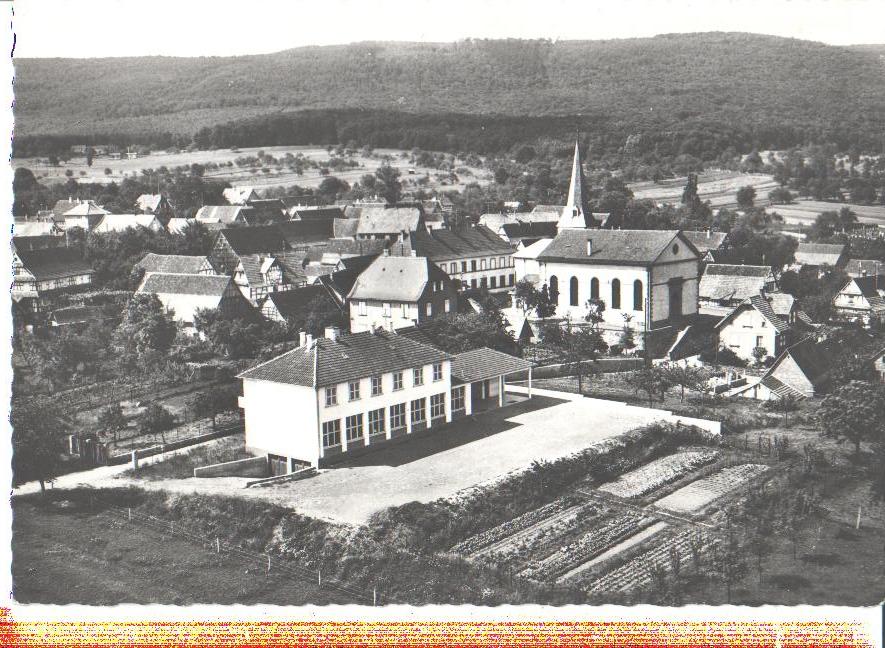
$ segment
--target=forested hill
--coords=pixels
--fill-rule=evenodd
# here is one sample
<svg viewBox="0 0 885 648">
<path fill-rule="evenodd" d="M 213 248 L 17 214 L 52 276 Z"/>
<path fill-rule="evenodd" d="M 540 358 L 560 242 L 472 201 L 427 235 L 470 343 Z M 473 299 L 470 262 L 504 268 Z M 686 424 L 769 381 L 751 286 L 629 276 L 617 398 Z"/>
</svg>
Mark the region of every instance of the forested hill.
<svg viewBox="0 0 885 648">
<path fill-rule="evenodd" d="M 812 42 L 739 33 L 705 33 L 610 41 L 573 41 L 473 40 L 454 43 L 363 43 L 341 46 L 302 48 L 261 56 L 194 58 L 16 59 L 16 135 L 176 132 L 188 136 L 205 126 L 280 112 L 353 108 L 398 111 L 407 113 L 530 116 L 579 116 L 589 128 L 595 123 L 641 132 L 695 119 L 748 128 L 777 124 L 812 132 L 838 128 L 880 134 L 885 131 L 885 64 L 874 49 L 834 47 Z"/>
</svg>

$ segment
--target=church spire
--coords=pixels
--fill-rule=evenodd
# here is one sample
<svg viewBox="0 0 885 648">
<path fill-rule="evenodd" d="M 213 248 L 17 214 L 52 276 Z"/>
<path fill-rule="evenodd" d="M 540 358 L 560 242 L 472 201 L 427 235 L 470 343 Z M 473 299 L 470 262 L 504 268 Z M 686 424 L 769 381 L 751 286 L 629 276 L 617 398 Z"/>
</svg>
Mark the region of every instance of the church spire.
<svg viewBox="0 0 885 648">
<path fill-rule="evenodd" d="M 594 222 L 588 201 L 588 193 L 584 176 L 578 142 L 576 141 L 568 195 L 566 205 L 558 225 L 558 229 L 586 229 Z"/>
</svg>

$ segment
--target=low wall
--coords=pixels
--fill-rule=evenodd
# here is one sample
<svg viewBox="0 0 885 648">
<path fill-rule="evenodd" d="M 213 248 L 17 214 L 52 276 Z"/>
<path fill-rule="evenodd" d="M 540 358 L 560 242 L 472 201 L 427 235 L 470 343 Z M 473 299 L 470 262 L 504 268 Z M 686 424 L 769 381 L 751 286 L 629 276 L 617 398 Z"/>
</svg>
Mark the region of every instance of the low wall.
<svg viewBox="0 0 885 648">
<path fill-rule="evenodd" d="M 614 358 L 601 358 L 595 361 L 586 360 L 581 363 L 592 373 L 611 373 L 631 371 L 641 369 L 644 365 L 643 358 L 612 357 Z M 574 374 L 574 364 L 551 364 L 534 367 L 532 371 L 533 379 L 562 377 Z M 528 380 L 528 370 L 508 374 L 507 379 L 513 381 Z"/>
<path fill-rule="evenodd" d="M 199 444 L 208 441 L 239 433 L 243 431 L 242 423 L 236 423 L 236 424 L 205 434 L 183 439 L 172 443 L 153 446 L 109 457 L 108 461 L 108 465 L 117 465 L 127 463 L 132 461 L 134 451 L 135 457 L 139 459 Z"/>
<path fill-rule="evenodd" d="M 266 456 L 260 457 L 252 457 L 244 459 L 225 462 L 194 468 L 194 477 L 202 478 L 223 477 L 264 477 L 268 476 L 268 464 Z"/>
</svg>

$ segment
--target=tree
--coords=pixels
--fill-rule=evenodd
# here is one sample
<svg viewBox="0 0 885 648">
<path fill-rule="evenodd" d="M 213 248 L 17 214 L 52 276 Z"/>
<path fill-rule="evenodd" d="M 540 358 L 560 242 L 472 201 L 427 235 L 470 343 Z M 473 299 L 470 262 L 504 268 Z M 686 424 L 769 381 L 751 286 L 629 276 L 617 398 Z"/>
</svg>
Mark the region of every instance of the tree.
<svg viewBox="0 0 885 648">
<path fill-rule="evenodd" d="M 755 364 L 758 367 L 762 367 L 765 363 L 767 356 L 768 358 L 767 350 L 763 347 L 755 347 L 752 352 L 752 356 Z"/>
<path fill-rule="evenodd" d="M 514 296 L 516 304 L 525 314 L 537 308 L 541 298 L 541 293 L 532 282 L 526 279 L 522 279 L 514 285 Z"/>
<path fill-rule="evenodd" d="M 747 564 L 741 548 L 737 542 L 732 532 L 729 532 L 729 538 L 718 543 L 714 548 L 712 565 L 714 572 L 726 586 L 727 596 L 727 602 L 731 604 L 731 594 L 732 586 L 743 578 L 747 572 Z"/>
<path fill-rule="evenodd" d="M 631 315 L 624 313 L 623 315 L 625 322 L 621 333 L 619 337 L 619 344 L 625 353 L 631 351 L 637 346 L 634 337 L 634 333 L 630 323 Z"/>
<path fill-rule="evenodd" d="M 685 393 L 686 389 L 702 392 L 705 391 L 707 382 L 709 379 L 709 374 L 704 368 L 685 364 L 673 363 L 668 363 L 660 367 L 665 374 L 668 381 L 672 384 L 680 387 L 680 400 L 684 401 Z"/>
<path fill-rule="evenodd" d="M 191 405 L 196 416 L 200 418 L 211 418 L 213 430 L 216 428 L 217 416 L 223 412 L 236 410 L 238 406 L 238 388 L 235 386 L 220 388 L 210 388 L 210 390 L 197 393 L 191 401 Z"/>
<path fill-rule="evenodd" d="M 400 171 L 396 168 L 392 167 L 388 164 L 384 164 L 376 169 L 375 174 L 377 180 L 374 187 L 382 194 L 389 204 L 396 204 L 400 200 L 402 188 L 400 180 Z"/>
<path fill-rule="evenodd" d="M 143 435 L 152 434 L 157 434 L 161 435 L 162 443 L 166 444 L 165 432 L 171 430 L 175 424 L 175 416 L 165 408 L 155 403 L 149 403 L 139 418 L 138 427 L 139 433 Z"/>
<path fill-rule="evenodd" d="M 794 196 L 790 190 L 784 187 L 777 187 L 768 194 L 769 201 L 775 204 L 790 204 L 793 200 Z"/>
<path fill-rule="evenodd" d="M 756 191 L 753 186 L 747 185 L 738 189 L 736 196 L 738 207 L 745 210 L 753 208 L 756 196 Z"/>
<path fill-rule="evenodd" d="M 45 399 L 25 405 L 17 404 L 14 400 L 11 408 L 13 484 L 18 485 L 34 479 L 39 481 L 41 492 L 45 492 L 45 482 L 50 481 L 57 475 L 62 465 L 63 435 L 67 427 L 63 420 L 60 409 L 52 402 Z"/>
<path fill-rule="evenodd" d="M 632 386 L 637 393 L 641 391 L 647 394 L 650 406 L 652 405 L 654 397 L 658 395 L 662 401 L 666 393 L 673 385 L 669 380 L 667 373 L 661 367 L 651 366 L 627 374 L 625 381 L 628 385 Z"/>
<path fill-rule="evenodd" d="M 126 428 L 129 423 L 123 413 L 120 403 L 114 403 L 101 410 L 98 416 L 97 421 L 99 430 L 104 434 L 109 434 L 113 436 L 114 443 L 118 437 L 118 432 Z"/>
<path fill-rule="evenodd" d="M 115 334 L 115 340 L 126 352 L 134 354 L 138 359 L 152 351 L 162 353 L 169 350 L 175 338 L 177 330 L 176 325 L 171 315 L 162 304 L 155 294 L 135 294 L 129 301 L 122 321 Z"/>
<path fill-rule="evenodd" d="M 546 283 L 543 285 L 538 298 L 538 302 L 535 308 L 536 314 L 542 319 L 554 316 L 557 310 L 558 296 L 558 292 L 554 289 L 549 289 Z"/>
<path fill-rule="evenodd" d="M 885 390 L 882 386 L 858 381 L 852 381 L 838 387 L 822 401 L 818 414 L 825 436 L 835 438 L 839 442 L 848 441 L 854 444 L 854 455 L 859 458 L 862 441 L 878 442 L 883 438 L 882 423 L 885 418 Z"/>
<path fill-rule="evenodd" d="M 604 350 L 606 346 L 599 332 L 593 328 L 587 327 L 574 326 L 570 320 L 566 320 L 565 326 L 554 324 L 545 328 L 540 345 L 543 349 L 547 351 L 560 363 L 565 365 L 570 375 L 575 375 L 578 380 L 578 392 L 583 394 L 583 380 L 592 374 L 591 363 L 596 360 L 600 351 Z"/>
</svg>

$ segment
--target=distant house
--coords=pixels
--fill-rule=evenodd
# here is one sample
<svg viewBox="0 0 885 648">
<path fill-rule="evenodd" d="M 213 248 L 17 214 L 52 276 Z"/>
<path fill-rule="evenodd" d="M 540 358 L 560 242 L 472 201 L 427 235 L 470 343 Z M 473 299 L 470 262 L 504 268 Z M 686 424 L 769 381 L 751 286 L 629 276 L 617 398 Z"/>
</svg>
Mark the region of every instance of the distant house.
<svg viewBox="0 0 885 648">
<path fill-rule="evenodd" d="M 361 273 L 367 269 L 378 257 L 374 255 L 366 255 L 364 256 L 343 258 L 339 260 L 337 265 L 339 269 L 327 275 L 323 275 L 318 278 L 318 283 L 323 286 L 339 308 L 343 311 L 349 311 L 347 301 L 348 296 Z"/>
<path fill-rule="evenodd" d="M 90 201 L 85 201 L 79 203 L 63 214 L 64 224 L 65 231 L 78 227 L 90 232 L 94 227 L 100 223 L 104 216 L 111 213 Z"/>
<path fill-rule="evenodd" d="M 251 201 L 259 199 L 259 196 L 253 187 L 245 186 L 240 187 L 232 187 L 223 190 L 223 198 L 231 205 L 245 205 Z"/>
<path fill-rule="evenodd" d="M 319 284 L 313 284 L 279 292 L 271 292 L 264 301 L 261 307 L 261 314 L 270 320 L 284 323 L 292 318 L 301 318 L 305 316 L 311 303 L 317 299 L 328 300 L 329 305 L 333 307 L 337 306 L 329 295 L 325 287 Z"/>
<path fill-rule="evenodd" d="M 297 278 L 293 277 L 281 260 L 272 255 L 254 254 L 239 255 L 239 262 L 234 272 L 234 281 L 244 296 L 255 306 L 270 294 L 280 291 L 285 291 L 303 282 Z"/>
<path fill-rule="evenodd" d="M 249 217 L 253 222 L 268 223 L 273 223 L 288 220 L 288 215 L 286 212 L 285 206 L 280 199 L 257 199 L 248 201 L 247 205 L 254 210 Z"/>
<path fill-rule="evenodd" d="M 819 272 L 827 268 L 842 268 L 847 261 L 846 251 L 847 246 L 843 244 L 828 244 L 799 242 L 794 257 L 793 269 L 810 268 L 816 268 Z"/>
<path fill-rule="evenodd" d="M 456 286 L 447 274 L 427 258 L 414 256 L 392 256 L 382 255 L 373 261 L 358 277 L 348 296 L 351 327 L 353 333 L 381 328 L 388 331 L 417 324 L 436 316 L 457 311 L 458 298 Z"/>
<path fill-rule="evenodd" d="M 217 236 L 212 250 L 208 256 L 212 265 L 221 272 L 232 274 L 238 266 L 241 256 L 258 254 L 266 256 L 286 251 L 289 247 L 283 234 L 279 227 L 275 225 L 254 227 L 230 228 L 221 230 Z"/>
<path fill-rule="evenodd" d="M 885 275 L 885 263 L 878 260 L 856 259 L 850 259 L 845 266 L 845 273 L 850 277 L 860 277 Z"/>
<path fill-rule="evenodd" d="M 708 229 L 703 231 L 696 231 L 682 230 L 685 236 L 698 250 L 702 256 L 702 261 L 706 263 L 715 263 L 721 259 L 722 253 L 728 249 L 728 234 L 724 232 L 713 232 Z"/>
<path fill-rule="evenodd" d="M 765 352 L 763 358 L 767 357 L 776 358 L 784 349 L 795 341 L 799 335 L 794 312 L 785 318 L 778 315 L 765 295 L 759 294 L 747 299 L 721 320 L 716 326 L 720 347 L 728 349 L 747 362 L 754 362 L 757 348 Z"/>
<path fill-rule="evenodd" d="M 762 292 L 771 292 L 776 290 L 776 281 L 770 266 L 760 266 L 721 264 L 707 264 L 699 284 L 698 302 L 702 313 L 725 315 L 732 309 L 751 297 Z"/>
<path fill-rule="evenodd" d="M 239 205 L 235 206 L 205 206 L 200 208 L 195 215 L 195 220 L 205 224 L 222 224 L 228 226 L 236 225 L 247 226 L 251 223 L 254 212 L 253 208 L 246 206 Z"/>
<path fill-rule="evenodd" d="M 48 236 L 61 238 L 63 241 L 64 235 L 64 230 L 58 224 L 51 220 L 42 221 L 30 220 L 15 220 L 13 227 L 13 236 L 17 238 L 24 237 L 29 237 Z"/>
<path fill-rule="evenodd" d="M 134 266 L 146 273 L 150 272 L 180 274 L 199 274 L 212 275 L 217 274 L 207 256 L 171 255 L 165 255 L 149 253 Z"/>
<path fill-rule="evenodd" d="M 492 230 L 505 240 L 515 247 L 525 247 L 531 245 L 541 239 L 551 239 L 555 238 L 558 232 L 558 226 L 556 222 L 548 221 L 543 222 L 524 222 L 506 223 L 502 225 L 496 230 Z"/>
<path fill-rule="evenodd" d="M 430 231 L 420 230 L 409 235 L 408 241 L 393 244 L 390 249 L 391 254 L 413 253 L 428 258 L 453 279 L 457 280 L 457 285 L 464 289 L 486 288 L 491 292 L 504 292 L 516 283 L 512 257 L 513 249 L 507 242 L 482 225 L 451 230 L 443 229 Z"/>
<path fill-rule="evenodd" d="M 164 227 L 159 217 L 152 214 L 107 214 L 96 224 L 92 231 L 98 233 L 122 232 L 128 229 L 134 229 L 140 227 L 144 227 L 154 232 L 164 231 Z"/>
<path fill-rule="evenodd" d="M 222 318 L 232 318 L 245 315 L 251 308 L 229 276 L 162 273 L 147 273 L 135 294 L 155 294 L 165 307 L 173 311 L 175 320 L 179 322 L 187 329 L 193 329 L 195 312 L 200 309 L 217 309 Z"/>
<path fill-rule="evenodd" d="M 164 223 L 175 216 L 173 207 L 166 197 L 160 194 L 142 194 L 137 198 L 135 207 L 138 212 L 145 214 L 152 214 L 158 216 Z"/>
<path fill-rule="evenodd" d="M 364 207 L 359 214 L 355 237 L 359 239 L 386 239 L 396 241 L 403 241 L 412 233 L 420 229 L 426 229 L 422 210 L 417 207 Z"/>
<path fill-rule="evenodd" d="M 176 217 L 168 220 L 166 224 L 166 229 L 170 234 L 179 235 L 184 235 L 186 229 L 189 225 L 199 222 L 195 219 L 181 218 Z M 205 226 L 205 222 L 201 224 Z"/>
<path fill-rule="evenodd" d="M 63 236 L 47 235 L 27 236 L 21 236 L 15 235 L 12 240 L 14 246 L 19 250 L 38 250 L 42 249 L 66 247 L 66 238 Z"/>
<path fill-rule="evenodd" d="M 867 326 L 874 322 L 881 323 L 885 320 L 885 275 L 873 275 L 872 276 L 854 277 L 848 280 L 833 298 L 833 305 L 837 318 L 846 322 L 857 322 Z"/>
<path fill-rule="evenodd" d="M 342 208 L 338 206 L 326 206 L 318 207 L 298 205 L 288 208 L 287 212 L 291 220 L 300 220 L 304 221 L 311 220 L 333 220 L 337 218 L 344 218 L 344 212 Z"/>
<path fill-rule="evenodd" d="M 49 310 L 56 305 L 58 296 L 65 293 L 84 289 L 91 285 L 94 271 L 90 265 L 76 248 L 54 248 L 34 250 L 18 250 L 13 248 L 13 282 L 11 290 L 12 299 L 26 312 L 33 314 Z"/>
</svg>

